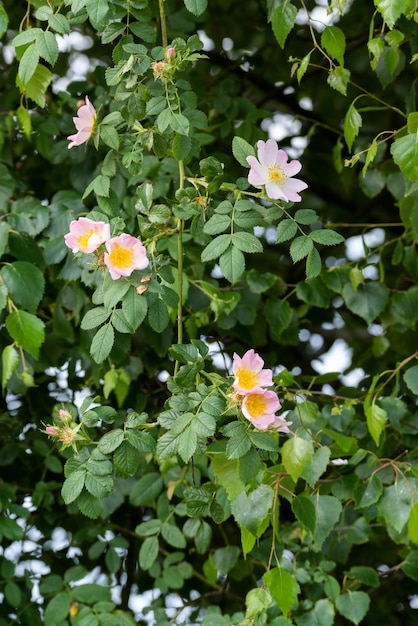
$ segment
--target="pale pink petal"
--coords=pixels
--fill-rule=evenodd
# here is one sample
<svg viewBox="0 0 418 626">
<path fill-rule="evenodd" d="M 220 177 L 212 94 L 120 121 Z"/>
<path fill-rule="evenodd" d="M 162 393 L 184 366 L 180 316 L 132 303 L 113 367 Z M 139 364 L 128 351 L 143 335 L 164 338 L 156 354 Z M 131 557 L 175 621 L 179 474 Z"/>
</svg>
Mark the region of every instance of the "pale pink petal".
<svg viewBox="0 0 418 626">
<path fill-rule="evenodd" d="M 283 188 L 273 181 L 268 181 L 265 186 L 266 188 L 266 193 L 269 198 L 274 199 L 278 199 L 286 201 L 288 201 L 288 200 L 287 196 L 283 193 Z"/>
<path fill-rule="evenodd" d="M 298 202 L 302 200 L 302 199 L 298 193 L 302 191 L 307 188 L 307 184 L 299 179 L 289 178 L 285 183 L 283 187 L 283 193 L 287 196 L 288 200 L 294 202 Z"/>
<path fill-rule="evenodd" d="M 256 187 L 260 187 L 266 184 L 268 180 L 268 173 L 266 169 L 259 162 L 254 156 L 247 157 L 247 162 L 250 164 L 251 168 L 248 175 L 248 179 L 249 183 Z"/>
<path fill-rule="evenodd" d="M 269 139 L 266 143 L 261 140 L 257 142 L 258 149 L 258 157 L 261 164 L 265 167 L 269 166 L 274 165 L 277 159 L 279 150 L 277 144 L 273 139 Z"/>
<path fill-rule="evenodd" d="M 286 166 L 286 172 L 289 177 L 292 177 L 296 175 L 301 170 L 302 166 L 299 160 L 291 160 Z"/>
</svg>

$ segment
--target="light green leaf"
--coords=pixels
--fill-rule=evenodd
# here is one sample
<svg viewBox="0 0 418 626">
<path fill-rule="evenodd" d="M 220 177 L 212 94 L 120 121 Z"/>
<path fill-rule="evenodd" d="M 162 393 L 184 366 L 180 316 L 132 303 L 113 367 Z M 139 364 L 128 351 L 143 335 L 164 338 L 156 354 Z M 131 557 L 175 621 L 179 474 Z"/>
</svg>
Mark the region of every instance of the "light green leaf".
<svg viewBox="0 0 418 626">
<path fill-rule="evenodd" d="M 308 613 L 305 613 L 297 619 L 297 626 L 333 626 L 334 622 L 335 612 L 332 602 L 328 599 L 321 599 L 316 601 L 313 610 Z"/>
<path fill-rule="evenodd" d="M 232 152 L 236 160 L 244 167 L 249 168 L 249 165 L 245 157 L 251 156 L 255 156 L 255 151 L 252 145 L 242 138 L 235 135 L 232 142 Z"/>
<path fill-rule="evenodd" d="M 344 137 L 349 150 L 350 152 L 355 139 L 358 135 L 360 129 L 362 125 L 362 118 L 360 114 L 356 108 L 352 102 L 345 116 L 344 121 Z"/>
<path fill-rule="evenodd" d="M 2 38 L 6 31 L 8 26 L 9 21 L 8 16 L 3 6 L 4 5 L 0 5 L 0 38 Z"/>
<path fill-rule="evenodd" d="M 337 66 L 334 70 L 330 71 L 328 75 L 327 82 L 331 87 L 339 92 L 345 96 L 346 94 L 348 82 L 351 75 L 350 71 L 345 68 L 341 66 Z"/>
<path fill-rule="evenodd" d="M 16 80 L 16 83 L 22 93 L 24 92 L 26 97 L 30 98 L 32 100 L 42 108 L 46 107 L 46 91 L 52 80 L 52 74 L 50 70 L 41 64 L 38 64 L 32 76 L 26 85 L 21 81 L 19 75 Z"/>
<path fill-rule="evenodd" d="M 36 43 L 32 43 L 24 52 L 20 61 L 18 73 L 19 78 L 25 86 L 33 76 L 37 66 L 39 62 L 39 53 L 37 48 Z"/>
<path fill-rule="evenodd" d="M 305 440 L 298 436 L 294 436 L 285 442 L 282 447 L 282 460 L 286 470 L 291 476 L 295 483 L 301 475 L 305 467 L 310 463 L 314 453 L 313 444 L 311 440 Z"/>
<path fill-rule="evenodd" d="M 292 499 L 291 507 L 294 514 L 298 521 L 309 531 L 314 535 L 316 523 L 316 512 L 315 507 L 312 501 L 306 496 L 302 495 L 299 495 Z"/>
<path fill-rule="evenodd" d="M 404 381 L 409 389 L 413 393 L 418 396 L 418 365 L 415 365 L 406 370 L 403 376 Z"/>
<path fill-rule="evenodd" d="M 308 483 L 313 489 L 318 480 L 326 470 L 330 457 L 330 448 L 326 446 L 322 446 L 316 450 L 313 456 L 308 465 L 305 466 L 302 472 L 302 476 Z"/>
<path fill-rule="evenodd" d="M 311 53 L 309 53 L 303 57 L 297 69 L 296 75 L 299 85 L 301 81 L 306 72 L 310 62 Z"/>
<path fill-rule="evenodd" d="M 55 595 L 48 603 L 45 610 L 44 623 L 45 626 L 55 626 L 58 624 L 63 622 L 69 614 L 71 600 L 69 592 L 65 591 Z"/>
<path fill-rule="evenodd" d="M 122 301 L 122 311 L 133 332 L 135 332 L 144 320 L 147 313 L 147 307 L 148 309 L 147 301 L 144 297 L 138 294 L 135 289 L 131 287 L 131 289 L 127 292 Z"/>
<path fill-rule="evenodd" d="M 102 436 L 98 443 L 98 450 L 104 454 L 108 454 L 114 451 L 122 442 L 124 437 L 124 433 L 122 429 L 117 428 Z"/>
<path fill-rule="evenodd" d="M 272 14 L 271 19 L 272 28 L 275 36 L 281 48 L 283 49 L 287 37 L 295 25 L 297 13 L 297 8 L 288 0 L 279 0 L 279 4 Z"/>
<path fill-rule="evenodd" d="M 114 331 L 112 325 L 109 323 L 107 323 L 97 331 L 93 338 L 92 343 L 90 349 L 90 353 L 96 363 L 100 363 L 104 361 L 110 353 L 113 346 L 114 340 Z"/>
<path fill-rule="evenodd" d="M 11 345 L 7 345 L 2 352 L 2 385 L 3 391 L 5 390 L 7 383 L 17 369 L 19 365 L 19 355 L 16 349 Z"/>
<path fill-rule="evenodd" d="M 406 177 L 413 182 L 418 181 L 418 133 L 412 133 L 394 140 L 391 146 L 391 153 L 395 162 Z"/>
<path fill-rule="evenodd" d="M 332 58 L 336 59 L 341 66 L 344 66 L 344 55 L 346 44 L 346 40 L 344 32 L 339 27 L 330 25 L 323 30 L 321 37 L 321 45 Z"/>
<path fill-rule="evenodd" d="M 64 15 L 60 13 L 52 14 L 48 19 L 48 23 L 51 29 L 58 33 L 62 35 L 66 34 L 70 34 L 71 29 L 69 23 L 67 19 Z"/>
<path fill-rule="evenodd" d="M 182 135 L 188 136 L 190 132 L 190 125 L 189 121 L 183 114 L 177 113 L 173 113 L 171 117 L 170 124 L 173 131 Z"/>
<path fill-rule="evenodd" d="M 361 622 L 369 610 L 370 602 L 370 598 L 367 593 L 360 591 L 349 591 L 339 596 L 336 600 L 336 607 L 339 613 L 352 622 L 357 625 Z"/>
<path fill-rule="evenodd" d="M 170 319 L 168 309 L 166 303 L 159 297 L 155 294 L 150 294 L 148 302 L 149 306 L 148 311 L 148 319 L 151 327 L 157 332 L 162 332 L 166 328 L 168 324 Z"/>
<path fill-rule="evenodd" d="M 377 405 L 374 401 L 366 410 L 366 414 L 367 422 L 368 429 L 377 447 L 379 444 L 380 436 L 384 429 L 387 418 L 387 414 L 385 410 Z"/>
<path fill-rule="evenodd" d="M 248 495 L 244 492 L 240 493 L 231 503 L 231 510 L 239 526 L 244 528 L 257 537 L 265 519 L 270 513 L 273 501 L 274 492 L 267 484 L 260 485 Z"/>
<path fill-rule="evenodd" d="M 285 616 L 287 616 L 295 603 L 300 592 L 300 586 L 293 576 L 288 572 L 282 568 L 275 568 L 270 570 L 263 575 L 263 579 L 272 596 Z"/>
<path fill-rule="evenodd" d="M 167 543 L 172 546 L 179 549 L 184 549 L 186 546 L 186 541 L 185 537 L 178 527 L 171 523 L 167 522 L 162 525 L 161 530 L 161 534 Z"/>
<path fill-rule="evenodd" d="M 190 155 L 192 148 L 192 139 L 184 134 L 176 134 L 173 140 L 172 147 L 173 155 L 176 160 L 179 161 L 186 159 Z"/>
<path fill-rule="evenodd" d="M 381 14 L 387 25 L 391 29 L 393 28 L 398 18 L 408 10 L 410 6 L 409 0 L 375 0 L 374 2 L 377 8 Z"/>
<path fill-rule="evenodd" d="M 408 535 L 412 542 L 416 545 L 418 545 L 418 503 L 415 503 L 411 510 L 410 515 L 408 521 Z"/>
<path fill-rule="evenodd" d="M 239 463 L 238 459 L 228 459 L 224 453 L 220 452 L 212 456 L 212 465 L 217 481 L 225 488 L 230 500 L 232 500 L 245 490 L 245 485 L 239 477 L 238 470 L 239 472 Z"/>
<path fill-rule="evenodd" d="M 145 539 L 141 546 L 139 553 L 139 564 L 141 569 L 146 571 L 150 568 L 158 556 L 159 550 L 159 542 L 157 536 L 150 536 Z"/>
<path fill-rule="evenodd" d="M 231 246 L 226 252 L 222 254 L 219 260 L 220 268 L 226 279 L 233 284 L 239 280 L 244 272 L 245 268 L 245 258 L 242 252 L 234 246 Z"/>
<path fill-rule="evenodd" d="M 131 443 L 125 440 L 117 447 L 114 453 L 114 463 L 119 472 L 124 476 L 132 476 L 137 470 L 139 466 L 141 458 L 139 453 Z"/>
<path fill-rule="evenodd" d="M 409 520 L 412 506 L 412 494 L 410 485 L 404 479 L 399 479 L 395 484 L 384 488 L 383 496 L 378 503 L 377 507 L 381 515 L 385 518 L 386 522 L 394 528 L 400 533 Z"/>
<path fill-rule="evenodd" d="M 109 124 L 100 124 L 98 128 L 99 128 L 99 132 L 101 140 L 109 147 L 117 151 L 119 147 L 119 135 L 115 127 Z"/>
<path fill-rule="evenodd" d="M 109 8 L 107 0 L 86 0 L 85 4 L 90 21 L 95 30 L 100 31 L 106 26 L 106 20 Z"/>
<path fill-rule="evenodd" d="M 39 357 L 39 349 L 44 341 L 45 335 L 45 326 L 44 322 L 32 314 L 25 311 L 15 310 L 7 316 L 5 324 L 8 332 L 14 341 L 22 348 L 28 352 L 36 359 Z"/>
<path fill-rule="evenodd" d="M 17 115 L 19 123 L 19 127 L 24 134 L 27 139 L 30 140 L 32 133 L 32 125 L 31 116 L 27 108 L 21 105 L 17 108 Z"/>
</svg>

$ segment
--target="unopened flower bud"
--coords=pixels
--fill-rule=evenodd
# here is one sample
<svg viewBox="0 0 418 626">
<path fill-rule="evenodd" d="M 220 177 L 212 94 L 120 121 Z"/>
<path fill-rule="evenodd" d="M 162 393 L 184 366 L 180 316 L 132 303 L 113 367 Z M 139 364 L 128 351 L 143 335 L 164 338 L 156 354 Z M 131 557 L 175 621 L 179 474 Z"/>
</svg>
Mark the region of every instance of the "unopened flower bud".
<svg viewBox="0 0 418 626">
<path fill-rule="evenodd" d="M 173 47 L 169 47 L 166 52 L 166 59 L 168 60 L 174 57 L 175 55 L 175 48 Z"/>
</svg>

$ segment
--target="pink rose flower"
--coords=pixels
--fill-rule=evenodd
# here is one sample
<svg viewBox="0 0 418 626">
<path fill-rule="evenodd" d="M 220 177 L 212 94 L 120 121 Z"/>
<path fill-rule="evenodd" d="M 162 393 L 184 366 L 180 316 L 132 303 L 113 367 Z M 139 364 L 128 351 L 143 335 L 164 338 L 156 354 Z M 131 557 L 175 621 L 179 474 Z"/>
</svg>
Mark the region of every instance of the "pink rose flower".
<svg viewBox="0 0 418 626">
<path fill-rule="evenodd" d="M 234 353 L 233 358 L 232 370 L 235 377 L 233 387 L 238 394 L 259 393 L 263 391 L 262 387 L 267 387 L 273 385 L 272 376 L 272 371 L 269 369 L 263 369 L 264 361 L 252 348 L 246 352 L 242 358 Z"/>
<path fill-rule="evenodd" d="M 70 149 L 74 146 L 78 146 L 88 141 L 92 134 L 95 128 L 97 117 L 96 111 L 86 95 L 84 104 L 78 108 L 77 117 L 72 118 L 78 132 L 76 134 L 68 136 L 67 138 L 70 142 L 67 149 Z"/>
<path fill-rule="evenodd" d="M 73 220 L 70 224 L 70 232 L 64 236 L 66 245 L 75 252 L 92 253 L 103 243 L 110 238 L 110 225 L 104 222 L 96 222 L 88 218 L 81 217 L 77 220 Z"/>
<path fill-rule="evenodd" d="M 109 239 L 105 244 L 107 251 L 104 255 L 104 262 L 109 270 L 112 279 L 116 280 L 122 276 L 130 276 L 134 270 L 142 270 L 149 266 L 149 261 L 147 257 L 145 248 L 140 240 L 128 234 L 120 234 L 122 235 Z"/>
<path fill-rule="evenodd" d="M 300 192 L 307 188 L 307 184 L 301 180 L 293 177 L 301 170 L 301 163 L 297 160 L 288 161 L 288 154 L 283 150 L 279 150 L 277 143 L 272 138 L 265 142 L 261 140 L 257 142 L 258 152 L 258 160 L 255 156 L 250 156 L 246 159 L 250 167 L 248 178 L 249 183 L 258 188 L 265 186 L 265 192 L 270 199 L 297 202 L 301 201 Z"/>
<path fill-rule="evenodd" d="M 166 59 L 168 60 L 175 56 L 175 48 L 173 47 L 169 47 L 166 52 Z"/>
<path fill-rule="evenodd" d="M 281 407 L 279 399 L 277 395 L 274 391 L 264 390 L 260 393 L 250 393 L 245 396 L 242 402 L 241 410 L 246 419 L 250 421 L 258 430 L 265 430 L 275 422 L 277 418 L 275 414 Z"/>
</svg>

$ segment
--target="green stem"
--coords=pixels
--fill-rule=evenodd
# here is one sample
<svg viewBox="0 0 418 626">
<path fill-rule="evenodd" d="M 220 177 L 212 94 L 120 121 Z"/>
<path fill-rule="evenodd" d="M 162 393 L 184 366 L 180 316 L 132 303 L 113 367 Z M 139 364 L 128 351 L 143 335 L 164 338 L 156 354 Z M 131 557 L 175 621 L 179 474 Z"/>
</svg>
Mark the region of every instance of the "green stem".
<svg viewBox="0 0 418 626">
<path fill-rule="evenodd" d="M 166 17 L 164 4 L 165 0 L 159 0 L 159 8 L 161 27 L 161 32 L 162 46 L 165 47 L 168 45 L 167 33 L 166 22 Z"/>
<path fill-rule="evenodd" d="M 182 307 L 183 285 L 183 246 L 182 235 L 184 224 L 183 220 L 179 220 L 177 228 L 178 234 L 177 242 L 178 270 L 178 303 L 177 326 L 177 340 L 178 344 L 183 344 L 183 324 Z M 184 163 L 181 159 L 179 162 L 179 188 L 183 190 L 185 177 L 184 168 Z M 176 360 L 174 370 L 174 376 L 178 372 L 179 366 L 179 362 Z"/>
</svg>

